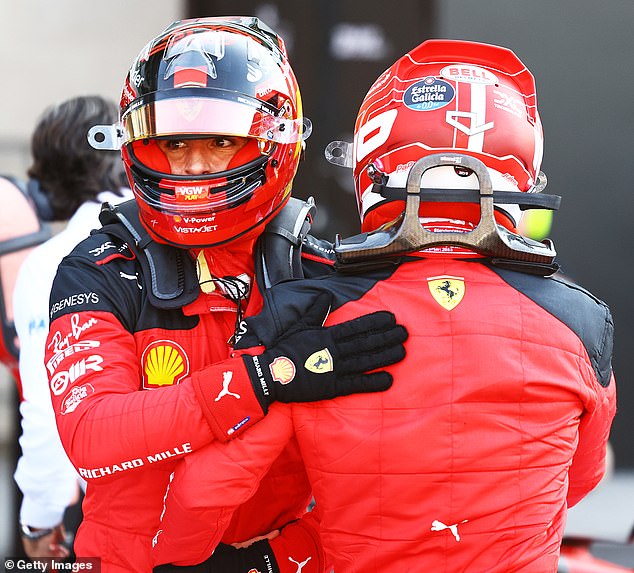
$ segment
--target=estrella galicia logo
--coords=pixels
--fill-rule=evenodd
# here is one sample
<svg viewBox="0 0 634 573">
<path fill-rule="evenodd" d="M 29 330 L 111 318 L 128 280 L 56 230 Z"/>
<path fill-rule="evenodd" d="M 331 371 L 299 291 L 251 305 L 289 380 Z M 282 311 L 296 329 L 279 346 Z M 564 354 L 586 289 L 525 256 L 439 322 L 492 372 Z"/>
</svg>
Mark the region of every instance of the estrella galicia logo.
<svg viewBox="0 0 634 573">
<path fill-rule="evenodd" d="M 431 111 L 442 108 L 448 104 L 454 99 L 455 91 L 452 85 L 444 80 L 428 76 L 410 86 L 405 92 L 403 96 L 403 102 L 409 108 L 416 111 Z"/>
</svg>

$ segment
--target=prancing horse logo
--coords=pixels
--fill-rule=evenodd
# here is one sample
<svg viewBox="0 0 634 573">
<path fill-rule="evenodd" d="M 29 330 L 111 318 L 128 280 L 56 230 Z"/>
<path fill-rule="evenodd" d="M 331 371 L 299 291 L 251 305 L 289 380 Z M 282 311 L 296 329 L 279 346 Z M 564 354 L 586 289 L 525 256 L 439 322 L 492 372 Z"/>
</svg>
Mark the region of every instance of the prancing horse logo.
<svg viewBox="0 0 634 573">
<path fill-rule="evenodd" d="M 428 286 L 431 294 L 435 301 L 444 308 L 449 311 L 455 308 L 463 299 L 465 292 L 465 288 L 464 279 L 460 277 L 444 276 L 428 277 Z"/>
<path fill-rule="evenodd" d="M 333 371 L 334 367 L 332 356 L 327 348 L 323 348 L 323 349 L 311 354 L 305 362 L 304 367 L 309 371 L 318 374 L 322 374 Z"/>
</svg>

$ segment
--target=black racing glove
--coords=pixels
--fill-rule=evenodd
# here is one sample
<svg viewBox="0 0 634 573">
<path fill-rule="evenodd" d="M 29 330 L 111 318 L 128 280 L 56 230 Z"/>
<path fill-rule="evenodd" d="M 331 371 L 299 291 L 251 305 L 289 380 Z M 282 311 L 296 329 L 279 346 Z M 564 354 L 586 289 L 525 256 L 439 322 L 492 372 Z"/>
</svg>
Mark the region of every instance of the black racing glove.
<svg viewBox="0 0 634 573">
<path fill-rule="evenodd" d="M 153 573 L 213 573 L 212 567 L 210 563 L 211 557 L 209 559 L 197 565 L 187 566 L 180 566 L 172 564 L 165 564 L 153 567 Z"/>
<path fill-rule="evenodd" d="M 153 573 L 246 573 L 252 571 L 271 573 L 281 573 L 268 540 L 260 540 L 245 548 L 238 549 L 232 546 L 221 543 L 216 547 L 212 556 L 202 563 L 191 566 L 179 566 L 171 564 L 167 564 L 154 567 Z"/>
<path fill-rule="evenodd" d="M 273 573 L 280 573 L 280 569 L 277 563 L 275 556 L 268 540 L 264 539 L 253 543 L 249 547 L 237 549 L 231 545 L 219 544 L 208 562 L 210 566 L 208 573 L 232 573 L 247 572 L 255 570 L 260 572 Z"/>
<path fill-rule="evenodd" d="M 327 327 L 322 326 L 330 309 L 331 295 L 325 291 L 317 295 L 301 318 L 291 325 L 284 325 L 284 330 L 266 346 L 266 350 L 260 355 L 243 355 L 243 359 L 256 394 L 265 413 L 272 402 L 312 402 L 357 393 L 384 391 L 392 385 L 392 376 L 385 371 L 369 372 L 398 362 L 406 356 L 403 343 L 407 338 L 407 330 L 397 323 L 393 314 L 386 311 L 374 312 L 343 323 Z M 248 334 L 251 320 L 256 329 L 263 329 L 258 316 L 245 320 Z"/>
</svg>

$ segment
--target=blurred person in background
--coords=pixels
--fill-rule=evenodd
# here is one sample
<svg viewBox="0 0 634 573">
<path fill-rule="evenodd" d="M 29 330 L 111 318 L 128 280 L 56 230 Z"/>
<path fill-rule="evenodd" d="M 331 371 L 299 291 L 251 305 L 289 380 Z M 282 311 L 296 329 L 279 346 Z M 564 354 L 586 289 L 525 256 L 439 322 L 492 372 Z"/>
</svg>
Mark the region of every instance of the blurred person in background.
<svg viewBox="0 0 634 573">
<path fill-rule="evenodd" d="M 13 293 L 18 271 L 20 266 L 33 247 L 47 240 L 51 235 L 50 227 L 40 220 L 33 201 L 28 194 L 26 182 L 12 175 L 2 175 L 0 179 L 0 197 L 3 207 L 0 211 L 0 324 L 1 328 L 0 343 L 0 363 L 6 366 L 17 386 L 18 394 L 20 400 L 22 395 L 19 373 L 18 357 L 19 353 L 19 342 L 16 335 L 13 317 Z"/>
<path fill-rule="evenodd" d="M 556 573 L 567 511 L 598 484 L 605 472 L 608 438 L 615 411 L 615 381 L 611 366 L 613 325 L 609 307 L 588 292 L 558 276 L 553 245 L 522 236 L 516 231 L 522 209 L 558 208 L 557 196 L 540 195 L 543 140 L 533 75 L 510 49 L 468 41 L 428 40 L 406 54 L 376 80 L 360 107 L 352 146 L 340 141 L 328 148 L 330 160 L 352 168 L 363 234 L 336 243 L 339 272 L 319 279 L 282 283 L 267 291 L 264 314 L 248 319 L 239 346 L 244 351 L 275 338 L 277 331 L 310 310 L 316 293 L 327 292 L 334 298 L 326 326 L 369 312 L 388 309 L 409 332 L 405 360 L 387 369 L 396 383 L 384 393 L 342 398 L 315 404 L 276 405 L 256 431 L 228 444 L 211 444 L 181 461 L 175 468 L 155 548 L 157 562 L 177 563 L 156 568 L 156 573 L 178 572 L 313 571 L 314 557 L 299 550 L 289 553 L 289 561 L 263 567 L 260 557 L 269 541 L 263 539 L 246 548 L 222 546 L 211 555 L 211 550 L 221 538 L 234 506 L 241 504 L 288 441 L 297 441 L 321 516 L 320 533 L 326 560 L 337 573 L 429 571 L 507 573 Z"/>
<path fill-rule="evenodd" d="M 82 521 L 74 546 L 77 557 L 100 557 L 102 573 L 151 571 L 151 546 L 158 527 L 164 499 L 176 462 L 212 441 L 227 441 L 254 431 L 273 402 L 313 401 L 358 392 L 382 391 L 391 386 L 391 376 L 383 371 L 367 373 L 402 358 L 404 333 L 389 313 L 376 313 L 330 329 L 322 326 L 329 304 L 319 304 L 249 360 L 233 355 L 231 345 L 242 330 L 244 317 L 260 311 L 263 291 L 274 282 L 332 270 L 332 246 L 308 236 L 313 205 L 290 199 L 291 186 L 310 130 L 303 114 L 299 89 L 281 38 L 255 17 L 223 17 L 175 22 L 146 45 L 130 68 L 122 94 L 118 124 L 97 126 L 89 133 L 93 146 L 120 149 L 135 200 L 102 210 L 103 227 L 75 247 L 59 266 L 50 297 L 50 325 L 45 358 L 54 410 L 63 445 L 78 472 L 87 482 Z M 235 513 L 224 541 L 237 543 L 286 526 L 273 543 L 283 559 L 286 546 L 299 544 L 317 552 L 314 529 L 309 518 L 290 524 L 305 514 L 312 494 L 294 444 L 290 444 L 279 456 L 258 491 Z"/>
<path fill-rule="evenodd" d="M 19 367 L 24 399 L 20 404 L 22 432 L 19 441 L 22 451 L 15 474 L 15 479 L 23 495 L 20 511 L 20 528 L 25 552 L 30 558 L 65 557 L 70 553 L 63 521 L 66 508 L 76 503 L 80 494 L 80 480 L 61 445 L 51 404 L 44 354 L 49 322 L 49 294 L 58 265 L 64 256 L 93 229 L 100 226 L 98 216 L 102 202 L 116 203 L 132 197 L 119 154 L 115 152 L 105 153 L 91 148 L 87 138 L 88 131 L 95 123 L 116 122 L 118 111 L 116 104 L 99 96 L 78 96 L 45 109 L 31 136 L 32 163 L 28 171 L 27 190 L 35 205 L 41 219 L 65 224 L 63 230 L 32 251 L 21 265 L 15 286 L 13 302 L 15 326 L 19 340 Z"/>
</svg>

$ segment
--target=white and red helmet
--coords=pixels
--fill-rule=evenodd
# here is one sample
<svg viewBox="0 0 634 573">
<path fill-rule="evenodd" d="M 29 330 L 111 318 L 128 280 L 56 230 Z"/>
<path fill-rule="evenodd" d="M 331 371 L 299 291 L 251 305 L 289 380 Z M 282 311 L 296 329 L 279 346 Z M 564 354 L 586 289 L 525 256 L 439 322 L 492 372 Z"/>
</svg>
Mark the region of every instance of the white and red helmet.
<svg viewBox="0 0 634 573">
<path fill-rule="evenodd" d="M 471 156 L 483 162 L 488 169 L 495 190 L 529 192 L 538 185 L 543 148 L 542 128 L 537 109 L 535 83 L 531 73 L 511 50 L 493 45 L 457 40 L 427 40 L 402 57 L 376 80 L 363 101 L 356 122 L 351 165 L 353 169 L 356 194 L 363 231 L 371 231 L 398 216 L 403 211 L 403 202 L 377 191 L 377 183 L 384 187 L 404 187 L 411 166 L 423 156 L 440 153 L 458 153 Z M 470 171 L 451 166 L 430 169 L 423 177 L 421 187 L 478 189 L 478 181 Z M 461 203 L 432 203 L 422 202 L 419 215 L 423 217 L 450 216 L 454 218 L 477 218 L 478 205 Z M 501 212 L 508 215 L 505 226 L 516 227 L 519 216 L 519 207 L 505 205 Z"/>
<path fill-rule="evenodd" d="M 185 20 L 174 23 L 145 46 L 129 70 L 121 98 L 121 118 L 114 136 L 96 130 L 88 136 L 96 147 L 99 138 L 118 139 L 131 188 L 137 201 L 141 220 L 155 240 L 186 248 L 218 245 L 260 230 L 287 202 L 306 138 L 310 133 L 310 123 L 303 115 L 299 87 L 289 63 L 283 40 L 257 18 L 236 16 Z M 251 140 L 234 157 L 224 172 L 199 175 L 172 175 L 167 159 L 157 144 L 159 138 L 202 138 L 214 135 L 247 137 Z"/>
</svg>

